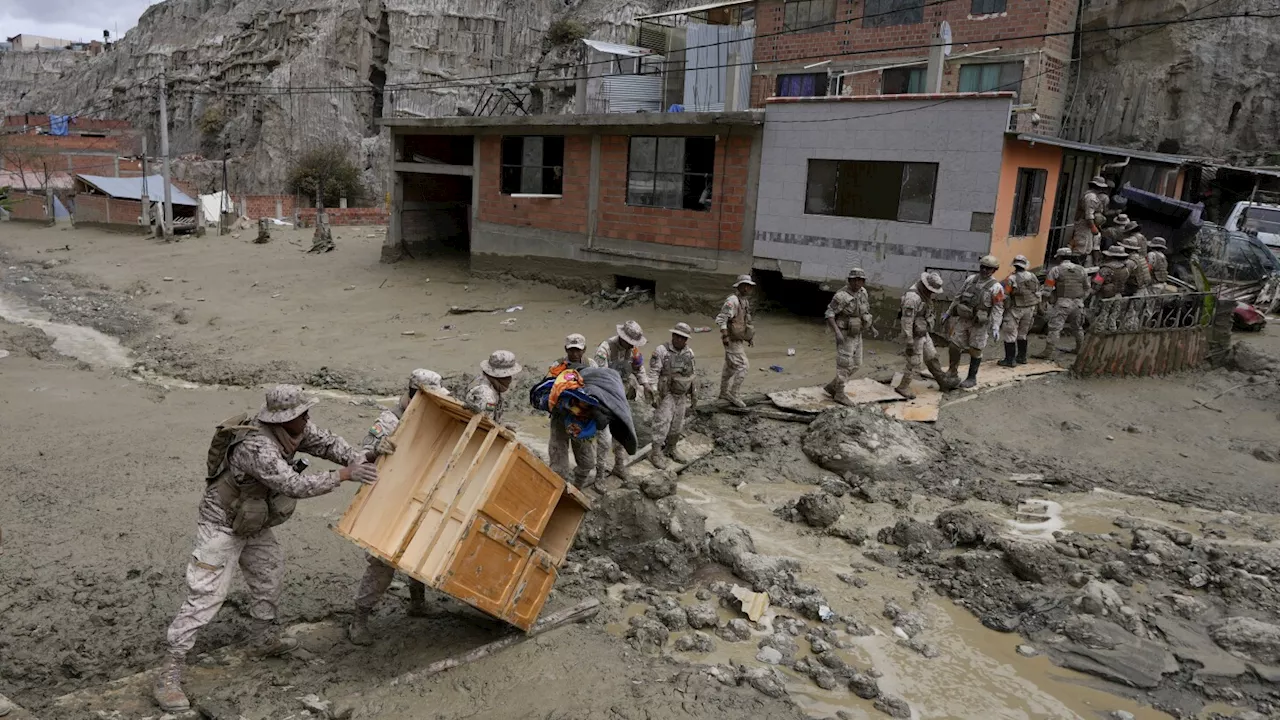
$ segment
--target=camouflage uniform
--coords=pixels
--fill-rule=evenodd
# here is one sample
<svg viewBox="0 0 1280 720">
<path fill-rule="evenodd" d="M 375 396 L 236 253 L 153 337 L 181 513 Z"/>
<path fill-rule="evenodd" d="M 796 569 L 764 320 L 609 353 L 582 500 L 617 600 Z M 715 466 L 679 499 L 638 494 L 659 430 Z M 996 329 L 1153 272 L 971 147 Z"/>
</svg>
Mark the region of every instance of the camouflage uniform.
<svg viewBox="0 0 1280 720">
<path fill-rule="evenodd" d="M 1156 291 L 1163 292 L 1164 290 L 1162 286 L 1168 281 L 1168 260 L 1164 252 L 1156 248 L 1152 248 L 1147 254 L 1148 264 L 1151 270 L 1153 280 L 1156 285 Z"/>
<path fill-rule="evenodd" d="M 1000 334 L 1003 341 L 1009 343 L 1017 340 L 1026 341 L 1034 320 L 1036 308 L 1038 304 L 1039 283 L 1035 275 L 1024 269 L 1011 274 L 1005 283 L 1004 289 L 1008 296 L 1008 307 L 1004 313 Z"/>
<path fill-rule="evenodd" d="M 1052 300 L 1049 312 L 1048 328 L 1045 351 L 1041 356 L 1052 359 L 1057 350 L 1056 344 L 1064 328 L 1069 325 L 1076 342 L 1077 351 L 1083 346 L 1084 337 L 1083 324 L 1083 301 L 1089 290 L 1089 280 L 1087 272 L 1082 266 L 1066 259 L 1048 272 L 1044 287 L 1044 294 Z"/>
<path fill-rule="evenodd" d="M 1103 216 L 1108 200 L 1107 196 L 1098 189 L 1090 189 L 1081 196 L 1072 235 L 1070 242 L 1073 251 L 1082 256 L 1086 256 L 1096 250 L 1096 239 L 1098 218 Z"/>
<path fill-rule="evenodd" d="M 668 342 L 654 349 L 650 362 L 650 375 L 657 378 L 657 392 L 658 402 L 653 421 L 653 447 L 650 453 L 661 453 L 664 447 L 667 452 L 673 452 L 683 433 L 683 424 L 690 397 L 694 392 L 693 384 L 696 370 L 694 352 L 687 344 L 683 350 L 677 350 Z"/>
<path fill-rule="evenodd" d="M 950 341 L 954 347 L 968 350 L 972 358 L 980 358 L 993 331 L 1001 326 L 1004 313 L 1004 294 L 1002 285 L 993 278 L 983 278 L 979 273 L 968 277 L 954 305 L 957 314 L 956 321 L 951 333 Z"/>
<path fill-rule="evenodd" d="M 901 327 L 908 344 L 906 355 L 905 375 L 909 377 L 920 370 L 921 365 L 937 361 L 938 355 L 931 335 L 935 322 L 935 310 L 931 301 L 926 301 L 914 285 L 903 296 L 901 302 Z"/>
<path fill-rule="evenodd" d="M 721 382 L 720 397 L 738 397 L 742 385 L 748 373 L 749 365 L 746 350 L 754 333 L 750 303 L 749 299 L 736 293 L 728 296 L 715 320 L 717 326 L 720 330 L 728 332 L 729 339 L 725 346 L 725 357 Z"/>
<path fill-rule="evenodd" d="M 863 350 L 863 331 L 871 327 L 872 321 L 868 294 L 865 287 L 853 292 L 847 286 L 836 292 L 831 300 L 825 313 L 826 319 L 835 321 L 843 336 L 843 342 L 837 342 L 836 365 L 836 375 L 827 388 L 841 390 L 862 362 Z"/>
<path fill-rule="evenodd" d="M 464 405 L 473 412 L 485 414 L 496 423 L 501 423 L 505 405 L 504 394 L 497 389 L 486 375 L 482 374 L 474 380 L 466 395 Z"/>
<path fill-rule="evenodd" d="M 1105 301 L 1121 297 L 1123 289 L 1128 279 L 1129 267 L 1126 261 L 1110 255 L 1109 259 L 1100 266 L 1094 280 L 1097 285 L 1096 296 L 1099 301 Z M 1097 311 L 1096 323 L 1100 329 L 1107 331 L 1115 331 L 1119 321 L 1114 303 L 1100 302 Z"/>
<path fill-rule="evenodd" d="M 275 620 L 285 569 L 283 553 L 271 529 L 267 528 L 248 536 L 235 535 L 231 528 L 231 519 L 223 506 L 216 482 L 209 485 L 200 503 L 195 547 L 186 572 L 189 594 L 167 632 L 169 652 L 172 657 L 184 657 L 193 646 L 197 631 L 212 620 L 227 597 L 236 565 L 240 567 L 251 595 L 250 616 L 267 623 Z M 228 459 L 233 481 L 241 488 L 259 482 L 272 492 L 291 498 L 308 498 L 325 494 L 337 488 L 341 481 L 338 471 L 303 475 L 292 468 L 294 453 L 287 453 L 280 443 L 264 429 L 249 435 L 229 450 Z M 363 459 L 365 453 L 352 447 L 343 439 L 308 423 L 295 450 L 345 466 Z"/>
<path fill-rule="evenodd" d="M 556 410 L 551 413 L 550 438 L 548 446 L 549 464 L 552 469 L 563 478 L 567 479 L 571 476 L 570 455 L 571 450 L 576 466 L 572 471 L 573 483 L 579 486 L 585 486 L 589 481 L 592 469 L 596 467 L 597 439 L 604 432 L 603 428 L 597 430 L 597 436 L 589 439 L 582 439 L 571 436 L 565 426 L 563 412 Z M 569 368 L 568 357 L 562 359 L 549 370 L 554 371 L 560 368 Z M 584 357 L 581 365 L 574 367 L 597 367 L 596 362 L 591 358 Z"/>
<path fill-rule="evenodd" d="M 592 359 L 598 367 L 612 368 L 621 375 L 624 387 L 633 395 L 638 387 L 648 393 L 653 393 L 653 386 L 643 363 L 637 368 L 633 363 L 633 348 L 625 346 L 616 334 L 602 342 L 598 347 Z M 607 448 L 611 448 L 615 463 L 615 470 L 624 473 L 629 456 L 624 446 L 613 439 L 611 433 L 606 429 L 599 436 L 596 454 L 597 479 L 603 479 L 607 473 L 605 466 L 609 455 Z"/>
</svg>

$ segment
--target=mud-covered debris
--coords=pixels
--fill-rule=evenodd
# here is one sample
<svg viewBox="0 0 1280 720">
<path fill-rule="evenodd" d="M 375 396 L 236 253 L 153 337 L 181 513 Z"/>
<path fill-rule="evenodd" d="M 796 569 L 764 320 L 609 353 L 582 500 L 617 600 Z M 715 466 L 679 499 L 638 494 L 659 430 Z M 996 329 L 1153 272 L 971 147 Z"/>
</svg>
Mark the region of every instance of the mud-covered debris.
<svg viewBox="0 0 1280 720">
<path fill-rule="evenodd" d="M 764 647 L 759 649 L 755 657 L 757 661 L 770 665 L 777 665 L 782 663 L 784 658 L 781 652 L 775 648 L 771 647 Z"/>
<path fill-rule="evenodd" d="M 982 624 L 989 629 L 1003 633 L 1011 633 L 1017 631 L 1021 624 L 1021 618 L 1017 615 L 999 612 L 986 612 L 981 615 L 979 619 Z"/>
<path fill-rule="evenodd" d="M 829 476 L 825 476 L 817 483 L 822 491 L 838 498 L 843 497 L 851 491 L 850 486 L 841 479 Z"/>
<path fill-rule="evenodd" d="M 1274 370 L 1278 367 L 1277 359 L 1258 349 L 1252 344 L 1244 342 L 1237 342 L 1232 347 L 1226 360 L 1226 366 L 1231 369 L 1252 375 L 1261 374 Z"/>
<path fill-rule="evenodd" d="M 1126 562 L 1119 560 L 1107 561 L 1102 565 L 1099 572 L 1102 578 L 1114 581 L 1122 585 L 1129 586 L 1133 584 L 1133 573 L 1129 566 Z"/>
<path fill-rule="evenodd" d="M 896 696 L 890 695 L 882 695 L 874 701 L 874 707 L 878 710 L 894 718 L 911 718 L 911 711 L 910 707 L 906 701 Z"/>
<path fill-rule="evenodd" d="M 1091 578 L 1082 588 L 1080 592 L 1073 601 L 1073 605 L 1081 612 L 1097 616 L 1106 616 L 1118 613 L 1124 603 L 1115 587 L 1109 583 Z"/>
<path fill-rule="evenodd" d="M 817 658 L 818 662 L 838 674 L 845 675 L 850 672 L 850 668 L 846 661 L 837 653 L 831 652 L 821 654 Z"/>
<path fill-rule="evenodd" d="M 1133 531 L 1132 549 L 1155 555 L 1163 562 L 1176 564 L 1184 562 L 1188 552 L 1177 545 L 1164 535 L 1155 531 L 1140 528 Z"/>
<path fill-rule="evenodd" d="M 623 569 L 643 581 L 668 587 L 688 585 L 697 559 L 703 557 L 706 537 L 705 518 L 679 497 L 667 497 L 654 501 L 636 489 L 621 489 L 604 495 L 596 500 L 579 533 L 577 548 L 610 557 Z"/>
<path fill-rule="evenodd" d="M 917 521 L 912 518 L 900 518 L 893 526 L 882 528 L 878 534 L 878 540 L 882 543 L 900 546 L 900 554 L 904 559 L 914 559 L 930 555 L 943 547 L 943 539 L 941 533 L 931 526 Z"/>
<path fill-rule="evenodd" d="M 1049 546 L 1035 542 L 1012 541 L 1005 544 L 1004 561 L 1019 579 L 1042 584 L 1062 583 L 1070 576 L 1080 571 L 1079 563 L 1067 560 Z"/>
<path fill-rule="evenodd" d="M 716 609 L 709 604 L 704 603 L 700 603 L 691 606 L 686 609 L 686 614 L 688 625 L 695 630 L 710 628 L 714 628 L 718 625 L 719 619 Z"/>
<path fill-rule="evenodd" d="M 174 322 L 181 325 L 185 325 L 190 323 L 192 313 L 189 308 L 182 308 L 175 312 L 173 318 Z"/>
<path fill-rule="evenodd" d="M 935 646 L 917 637 L 908 639 L 899 639 L 898 644 L 913 651 L 928 659 L 938 658 L 941 654 Z"/>
<path fill-rule="evenodd" d="M 843 505 L 837 497 L 822 491 L 808 493 L 799 498 L 796 502 L 796 509 L 801 519 L 808 525 L 818 528 L 826 528 L 834 524 L 840 517 L 844 509 Z"/>
<path fill-rule="evenodd" d="M 644 495 L 650 499 L 657 500 L 675 495 L 677 488 L 677 482 L 675 473 L 668 471 L 662 471 L 646 477 L 640 481 L 640 488 Z"/>
<path fill-rule="evenodd" d="M 860 484 L 855 493 L 868 503 L 885 503 L 900 509 L 907 509 L 910 505 L 913 490 L 913 486 L 904 482 L 890 482 L 871 481 Z"/>
<path fill-rule="evenodd" d="M 754 552 L 754 545 L 749 532 L 740 526 L 729 525 L 718 528 L 712 533 L 709 543 L 711 557 L 728 568 L 758 591 L 762 591 L 775 584 L 785 588 L 794 585 L 794 573 L 799 571 L 800 563 L 792 558 L 761 555 Z"/>
<path fill-rule="evenodd" d="M 839 682 L 836 676 L 830 669 L 819 666 L 810 668 L 809 675 L 815 684 L 823 690 L 833 690 L 838 687 Z"/>
<path fill-rule="evenodd" d="M 780 654 L 783 662 L 789 663 L 793 661 L 799 649 L 798 645 L 793 636 L 788 633 L 782 632 L 776 632 L 771 635 L 767 636 L 760 641 L 757 646 L 762 649 L 771 648 L 777 650 Z"/>
<path fill-rule="evenodd" d="M 1208 612 L 1209 608 L 1207 604 L 1197 598 L 1178 594 L 1166 595 L 1165 598 L 1171 605 L 1176 614 L 1186 619 L 1194 619 Z"/>
<path fill-rule="evenodd" d="M 715 651 L 715 643 L 711 636 L 704 632 L 696 631 L 692 633 L 684 635 L 678 638 L 674 645 L 674 649 L 681 652 L 690 652 L 704 654 Z"/>
<path fill-rule="evenodd" d="M 702 669 L 705 673 L 722 684 L 728 686 L 736 686 L 740 683 L 741 674 L 737 667 L 731 665 L 719 664 Z"/>
<path fill-rule="evenodd" d="M 846 517 L 841 517 L 836 523 L 826 529 L 827 535 L 839 538 L 847 542 L 852 545 L 859 546 L 864 545 L 869 538 L 869 534 L 863 526 L 855 524 Z"/>
<path fill-rule="evenodd" d="M 898 555 L 884 548 L 872 548 L 862 553 L 863 557 L 887 567 L 896 567 L 901 563 Z"/>
<path fill-rule="evenodd" d="M 868 581 L 859 575 L 841 572 L 843 573 L 837 573 L 837 577 L 839 580 L 856 588 L 862 588 L 868 586 Z"/>
<path fill-rule="evenodd" d="M 752 635 L 751 626 L 747 621 L 740 618 L 736 618 L 729 621 L 725 626 L 718 629 L 716 633 L 718 637 L 728 642 L 743 642 L 749 640 Z"/>
<path fill-rule="evenodd" d="M 1135 720 L 1135 716 L 1131 713 L 1121 710 L 1117 710 L 1110 713 L 1109 716 L 1112 720 Z"/>
<path fill-rule="evenodd" d="M 1240 657 L 1270 665 L 1280 665 L 1280 626 L 1249 617 L 1237 616 L 1226 619 L 1210 628 L 1210 637 L 1222 648 Z"/>
<path fill-rule="evenodd" d="M 841 475 L 845 473 L 875 477 L 882 480 L 912 481 L 920 468 L 938 460 L 938 453 L 919 438 L 908 425 L 889 418 L 878 406 L 859 406 L 826 411 L 809 426 L 802 443 L 803 452 L 816 464 L 831 472 Z"/>
<path fill-rule="evenodd" d="M 880 689 L 877 680 L 869 675 L 862 673 L 855 673 L 850 678 L 848 684 L 849 690 L 858 697 L 869 700 L 874 699 L 880 696 Z"/>
<path fill-rule="evenodd" d="M 780 698 L 786 695 L 784 676 L 775 667 L 754 668 L 747 671 L 742 679 L 753 688 L 759 692 L 771 698 Z"/>
<path fill-rule="evenodd" d="M 1061 633 L 1069 639 L 1050 648 L 1054 657 L 1063 666 L 1133 687 L 1148 689 L 1158 686 L 1166 674 L 1177 672 L 1179 668 L 1178 662 L 1167 646 L 1162 643 L 1135 636 L 1123 627 L 1111 621 L 1084 615 L 1075 615 L 1067 620 Z"/>
<path fill-rule="evenodd" d="M 1023 644 L 1017 646 L 1016 650 L 1018 654 L 1024 657 L 1034 657 L 1040 654 L 1039 652 L 1034 646 Z"/>
<path fill-rule="evenodd" d="M 769 607 L 770 597 L 769 593 L 754 592 L 739 586 L 734 586 L 732 593 L 733 598 L 737 601 L 742 612 L 753 622 L 759 622 Z"/>
<path fill-rule="evenodd" d="M 967 509 L 954 508 L 942 511 L 935 519 L 935 526 L 945 540 L 955 547 L 965 547 L 988 544 L 997 538 L 999 534 L 994 522 L 982 513 Z"/>
<path fill-rule="evenodd" d="M 656 652 L 661 650 L 667 642 L 670 634 L 668 628 L 656 619 L 646 616 L 636 616 L 629 619 L 629 627 L 626 633 L 625 637 L 632 646 L 638 650 Z"/>
<path fill-rule="evenodd" d="M 323 718 L 331 717 L 331 701 L 325 700 L 315 694 L 308 694 L 297 698 L 302 706 Z"/>
<path fill-rule="evenodd" d="M 685 629 L 689 627 L 685 610 L 673 598 L 664 598 L 655 609 L 655 617 L 666 627 L 670 630 L 677 631 Z"/>
<path fill-rule="evenodd" d="M 602 556 L 597 556 L 589 559 L 585 564 L 583 574 L 590 578 L 602 581 L 611 584 L 622 581 L 625 575 L 616 563 L 610 558 Z"/>
</svg>

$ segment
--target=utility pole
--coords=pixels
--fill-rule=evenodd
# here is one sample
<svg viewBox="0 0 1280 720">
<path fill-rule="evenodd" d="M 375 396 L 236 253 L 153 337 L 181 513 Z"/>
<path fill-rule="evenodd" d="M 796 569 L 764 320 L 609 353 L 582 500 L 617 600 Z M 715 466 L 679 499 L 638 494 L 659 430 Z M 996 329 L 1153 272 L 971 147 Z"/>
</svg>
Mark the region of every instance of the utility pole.
<svg viewBox="0 0 1280 720">
<path fill-rule="evenodd" d="M 227 194 L 228 186 L 227 163 L 229 152 L 229 143 L 224 143 L 224 151 L 222 163 L 222 196 L 219 203 L 219 227 L 220 229 L 219 236 L 226 235 L 225 218 L 227 208 L 225 206 L 229 198 Z"/>
<path fill-rule="evenodd" d="M 147 135 L 143 132 L 142 141 L 142 183 L 140 203 L 141 203 L 142 223 L 145 227 L 149 229 L 151 225 L 150 214 L 150 201 L 148 193 L 147 176 L 148 178 L 148 161 L 147 157 L 148 149 Z"/>
<path fill-rule="evenodd" d="M 163 214 L 163 236 L 166 242 L 173 240 L 173 215 L 171 185 L 171 170 L 169 148 L 167 106 L 167 80 L 166 73 L 160 72 L 159 99 L 160 123 L 160 138 L 162 161 L 162 173 L 164 185 L 163 192 L 164 203 Z"/>
</svg>

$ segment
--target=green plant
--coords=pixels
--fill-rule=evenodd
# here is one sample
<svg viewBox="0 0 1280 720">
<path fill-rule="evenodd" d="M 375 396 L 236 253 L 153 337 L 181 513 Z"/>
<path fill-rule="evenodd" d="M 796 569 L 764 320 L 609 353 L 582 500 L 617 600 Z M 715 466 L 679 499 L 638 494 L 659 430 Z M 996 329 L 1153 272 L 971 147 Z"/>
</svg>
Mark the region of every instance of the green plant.
<svg viewBox="0 0 1280 720">
<path fill-rule="evenodd" d="M 226 124 L 226 119 L 221 106 L 214 105 L 205 109 L 198 121 L 198 126 L 202 134 L 207 137 L 215 137 L 221 134 Z"/>
<path fill-rule="evenodd" d="M 574 45 L 587 37 L 588 29 L 578 21 L 566 18 L 562 18 L 551 23 L 543 40 L 544 50 L 565 48 Z"/>
<path fill-rule="evenodd" d="M 1 209 L 7 212 L 12 211 L 13 207 L 11 196 L 11 188 L 7 186 L 0 186 L 0 209 Z"/>
<path fill-rule="evenodd" d="M 360 171 L 348 157 L 346 149 L 341 144 L 329 144 L 316 147 L 304 153 L 290 173 L 288 181 L 291 191 L 313 200 L 319 193 L 326 207 L 336 207 L 344 196 L 350 204 L 358 204 L 364 197 L 366 193 L 360 177 Z"/>
</svg>

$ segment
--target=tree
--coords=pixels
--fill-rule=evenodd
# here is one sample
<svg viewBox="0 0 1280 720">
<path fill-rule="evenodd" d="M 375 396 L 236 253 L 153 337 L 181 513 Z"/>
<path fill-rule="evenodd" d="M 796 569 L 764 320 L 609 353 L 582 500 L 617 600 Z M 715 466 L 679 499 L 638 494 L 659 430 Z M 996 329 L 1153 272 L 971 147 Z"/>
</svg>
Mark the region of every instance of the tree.
<svg viewBox="0 0 1280 720">
<path fill-rule="evenodd" d="M 303 154 L 291 172 L 288 181 L 292 192 L 314 199 L 319 194 L 326 207 L 337 207 L 341 198 L 346 198 L 350 204 L 358 204 L 364 197 L 366 193 L 360 177 L 360 171 L 349 159 L 345 148 L 339 144 L 329 144 L 315 147 Z"/>
<path fill-rule="evenodd" d="M 7 212 L 11 212 L 13 208 L 13 203 L 11 197 L 11 188 L 7 186 L 0 186 L 0 210 Z"/>
</svg>

